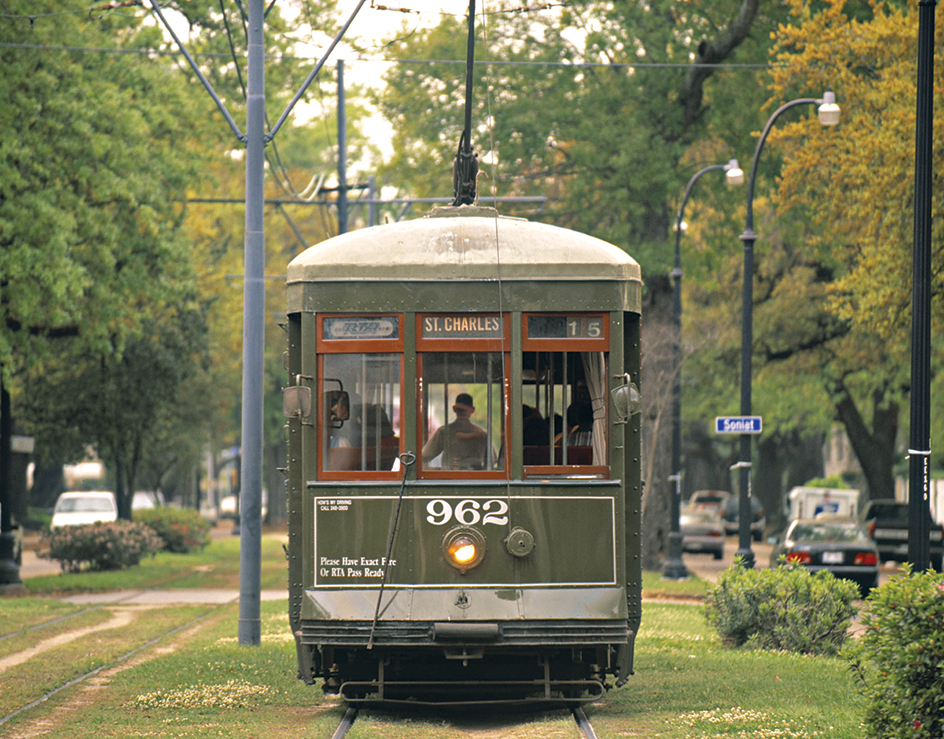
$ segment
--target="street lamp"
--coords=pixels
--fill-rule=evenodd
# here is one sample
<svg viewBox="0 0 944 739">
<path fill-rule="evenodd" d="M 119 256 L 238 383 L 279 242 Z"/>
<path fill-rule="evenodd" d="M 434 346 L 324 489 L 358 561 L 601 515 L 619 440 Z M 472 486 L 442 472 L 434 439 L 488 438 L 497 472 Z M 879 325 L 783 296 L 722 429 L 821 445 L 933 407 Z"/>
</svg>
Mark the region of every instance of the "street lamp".
<svg viewBox="0 0 944 739">
<path fill-rule="evenodd" d="M 830 126 L 838 124 L 840 116 L 840 107 L 836 104 L 834 92 L 826 90 L 822 99 L 801 98 L 791 101 L 778 108 L 769 119 L 756 146 L 748 183 L 746 226 L 742 236 L 744 257 L 743 270 L 741 369 L 740 392 L 740 412 L 743 417 L 751 416 L 753 291 L 753 248 L 757 237 L 753 229 L 753 197 L 757 166 L 762 148 L 775 121 L 783 112 L 800 105 L 819 105 L 818 114 L 821 125 Z M 750 495 L 752 447 L 750 433 L 741 434 L 739 460 L 732 469 L 739 469 L 739 488 L 738 523 L 739 547 L 735 555 L 742 557 L 744 566 L 752 569 L 754 565 L 754 556 L 751 546 L 751 520 Z"/>
<path fill-rule="evenodd" d="M 681 484 L 681 441 L 680 418 L 681 396 L 681 315 L 682 311 L 681 294 L 680 239 L 684 228 L 683 211 L 695 182 L 707 172 L 721 170 L 726 171 L 726 180 L 729 185 L 743 184 L 744 174 L 735 158 L 726 164 L 708 166 L 695 173 L 689 181 L 684 192 L 677 215 L 674 266 L 671 274 L 674 280 L 673 307 L 674 344 L 673 349 L 675 363 L 672 396 L 672 473 L 668 480 L 674 484 L 671 507 L 671 530 L 668 537 L 668 554 L 663 574 L 663 578 L 680 579 L 688 577 L 688 572 L 682 560 L 682 536 L 680 530 Z"/>
</svg>

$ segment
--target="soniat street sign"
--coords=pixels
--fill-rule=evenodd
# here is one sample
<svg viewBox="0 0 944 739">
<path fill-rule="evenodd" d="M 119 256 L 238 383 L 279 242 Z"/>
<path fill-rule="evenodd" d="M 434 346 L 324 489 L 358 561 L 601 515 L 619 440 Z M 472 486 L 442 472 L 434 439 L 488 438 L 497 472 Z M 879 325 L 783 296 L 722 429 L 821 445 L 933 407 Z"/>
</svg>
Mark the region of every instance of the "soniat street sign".
<svg viewBox="0 0 944 739">
<path fill-rule="evenodd" d="M 762 417 L 758 416 L 739 416 L 735 417 L 716 417 L 715 422 L 715 429 L 717 433 L 738 434 L 760 434 L 762 430 Z"/>
</svg>

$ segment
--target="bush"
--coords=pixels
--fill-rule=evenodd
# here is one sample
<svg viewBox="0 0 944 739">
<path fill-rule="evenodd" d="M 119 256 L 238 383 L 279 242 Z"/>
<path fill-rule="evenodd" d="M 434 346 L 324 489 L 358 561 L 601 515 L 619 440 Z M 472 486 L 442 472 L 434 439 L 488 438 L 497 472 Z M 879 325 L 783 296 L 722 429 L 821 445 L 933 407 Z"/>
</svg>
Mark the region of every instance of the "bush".
<svg viewBox="0 0 944 739">
<path fill-rule="evenodd" d="M 134 520 L 150 527 L 163 541 L 163 549 L 170 552 L 186 554 L 204 548 L 210 541 L 210 524 L 196 510 L 161 506 L 155 508 L 138 510 L 134 514 Z"/>
<path fill-rule="evenodd" d="M 864 632 L 858 642 L 843 650 L 842 654 L 849 662 L 856 688 L 868 701 L 865 720 L 867 736 L 879 739 L 916 738 L 939 739 L 944 735 L 944 586 L 944 576 L 931 571 L 921 574 L 909 573 L 895 578 L 871 593 L 862 621 Z"/>
<path fill-rule="evenodd" d="M 44 557 L 59 561 L 63 571 L 79 572 L 85 564 L 88 570 L 100 571 L 121 569 L 138 564 L 145 553 L 152 555 L 161 549 L 161 540 L 150 528 L 142 524 L 119 520 L 114 522 L 102 522 L 85 525 L 61 527 L 53 530 L 46 535 L 50 550 Z"/>
<path fill-rule="evenodd" d="M 827 571 L 812 573 L 802 566 L 793 564 L 762 570 L 746 569 L 737 562 L 720 574 L 717 583 L 708 588 L 706 598 L 706 616 L 709 624 L 716 629 L 723 643 L 729 646 L 791 651 L 808 654 L 836 655 L 843 644 L 856 609 L 851 603 L 859 596 L 858 588 L 854 583 L 836 578 Z"/>
</svg>

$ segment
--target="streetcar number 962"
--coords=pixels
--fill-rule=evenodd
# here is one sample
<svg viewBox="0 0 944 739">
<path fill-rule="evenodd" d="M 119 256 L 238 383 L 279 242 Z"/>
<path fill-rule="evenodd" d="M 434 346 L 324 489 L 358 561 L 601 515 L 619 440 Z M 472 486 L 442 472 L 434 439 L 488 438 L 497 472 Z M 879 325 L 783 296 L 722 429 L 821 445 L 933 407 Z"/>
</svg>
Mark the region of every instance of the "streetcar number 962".
<svg viewBox="0 0 944 739">
<path fill-rule="evenodd" d="M 426 509 L 428 514 L 427 521 L 432 524 L 438 526 L 447 524 L 452 520 L 464 525 L 473 525 L 478 523 L 506 525 L 508 521 L 507 513 L 509 508 L 508 503 L 499 499 L 488 500 L 483 503 L 470 499 L 461 500 L 453 507 L 448 501 L 441 499 L 434 499 L 427 504 Z"/>
</svg>

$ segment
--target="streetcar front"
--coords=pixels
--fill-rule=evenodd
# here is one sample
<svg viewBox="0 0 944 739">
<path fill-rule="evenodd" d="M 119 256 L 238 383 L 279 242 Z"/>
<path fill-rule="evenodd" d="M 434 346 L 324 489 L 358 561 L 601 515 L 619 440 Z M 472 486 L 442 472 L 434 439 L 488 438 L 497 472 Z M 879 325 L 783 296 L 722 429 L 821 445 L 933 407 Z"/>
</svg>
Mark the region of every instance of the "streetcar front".
<svg viewBox="0 0 944 739">
<path fill-rule="evenodd" d="M 640 282 L 638 264 L 613 245 L 563 229 L 499 217 L 491 210 L 467 207 L 443 209 L 434 217 L 346 234 L 313 247 L 292 261 L 288 270 L 288 382 L 284 395 L 288 434 L 290 623 L 296 640 L 300 678 L 352 702 L 518 700 L 586 701 L 601 697 L 611 676 L 619 685 L 632 671 L 633 644 L 640 617 L 639 511 L 640 484 L 638 403 Z"/>
</svg>

